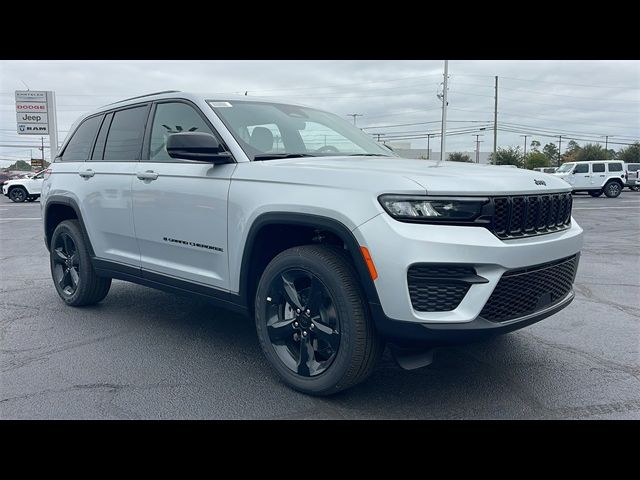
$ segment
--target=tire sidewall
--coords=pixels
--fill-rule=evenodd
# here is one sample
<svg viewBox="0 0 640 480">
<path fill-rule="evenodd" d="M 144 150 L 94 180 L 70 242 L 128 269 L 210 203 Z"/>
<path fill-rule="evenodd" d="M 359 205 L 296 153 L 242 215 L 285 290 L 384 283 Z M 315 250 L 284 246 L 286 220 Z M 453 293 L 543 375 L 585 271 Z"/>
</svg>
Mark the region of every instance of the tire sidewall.
<svg viewBox="0 0 640 480">
<path fill-rule="evenodd" d="M 66 304 L 74 306 L 78 303 L 84 292 L 88 288 L 87 280 L 92 273 L 91 268 L 91 259 L 86 249 L 84 240 L 82 234 L 76 221 L 68 220 L 60 223 L 55 229 L 51 239 L 50 254 L 50 269 L 55 288 L 61 298 Z M 54 260 L 54 246 L 57 239 L 63 232 L 70 236 L 74 243 L 79 256 L 79 264 L 78 268 L 79 282 L 78 286 L 72 295 L 64 294 L 55 279 L 54 269 L 55 265 Z"/>
<path fill-rule="evenodd" d="M 301 256 L 287 250 L 277 256 L 266 268 L 260 280 L 255 299 L 255 318 L 259 341 L 265 354 L 276 371 L 293 388 L 310 393 L 324 394 L 334 392 L 342 389 L 340 383 L 346 374 L 354 356 L 355 344 L 352 340 L 355 334 L 355 326 L 352 320 L 354 312 L 349 302 L 343 292 L 344 287 L 331 269 L 324 264 L 311 257 Z M 290 268 L 306 270 L 317 276 L 325 286 L 334 303 L 339 317 L 341 338 L 337 354 L 332 363 L 323 373 L 313 377 L 301 377 L 284 365 L 277 355 L 270 341 L 267 329 L 265 315 L 267 291 L 271 282 L 285 270 Z"/>
</svg>

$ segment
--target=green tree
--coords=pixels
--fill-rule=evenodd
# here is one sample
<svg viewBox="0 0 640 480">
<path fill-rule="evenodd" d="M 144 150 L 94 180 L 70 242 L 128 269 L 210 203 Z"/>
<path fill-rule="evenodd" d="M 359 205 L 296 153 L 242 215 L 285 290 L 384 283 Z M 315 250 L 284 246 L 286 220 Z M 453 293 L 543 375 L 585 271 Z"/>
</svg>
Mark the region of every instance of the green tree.
<svg viewBox="0 0 640 480">
<path fill-rule="evenodd" d="M 534 151 L 528 153 L 525 158 L 525 165 L 527 169 L 531 169 L 551 166 L 551 162 L 549 158 L 544 154 L 538 151 Z"/>
<path fill-rule="evenodd" d="M 496 165 L 514 165 L 518 167 L 522 167 L 523 163 L 523 156 L 520 150 L 520 147 L 510 147 L 506 148 L 498 148 L 495 154 L 491 154 L 489 159 L 491 164 Z"/>
<path fill-rule="evenodd" d="M 533 151 L 538 152 L 541 145 L 541 143 L 540 142 L 536 140 L 532 140 L 530 144 L 530 146 Z"/>
<path fill-rule="evenodd" d="M 466 162 L 471 163 L 472 161 L 469 155 L 459 152 L 453 152 L 448 155 L 448 161 L 461 162 Z"/>
<path fill-rule="evenodd" d="M 19 160 L 7 167 L 7 170 L 12 171 L 10 170 L 25 171 L 31 171 L 32 169 L 30 163 L 23 160 Z"/>
<path fill-rule="evenodd" d="M 616 158 L 625 162 L 626 163 L 640 163 L 640 141 L 626 147 L 622 149 L 617 153 Z"/>
<path fill-rule="evenodd" d="M 567 152 L 573 152 L 580 149 L 581 148 L 579 144 L 574 140 L 570 140 L 568 143 L 567 148 Z"/>
<path fill-rule="evenodd" d="M 587 161 L 602 160 L 607 158 L 607 152 L 601 145 L 597 144 L 587 144 L 577 152 L 575 157 L 577 161 Z"/>
<path fill-rule="evenodd" d="M 547 143 L 543 148 L 543 152 L 549 159 L 549 160 L 553 162 L 557 161 L 559 152 L 558 147 L 553 143 Z"/>
</svg>

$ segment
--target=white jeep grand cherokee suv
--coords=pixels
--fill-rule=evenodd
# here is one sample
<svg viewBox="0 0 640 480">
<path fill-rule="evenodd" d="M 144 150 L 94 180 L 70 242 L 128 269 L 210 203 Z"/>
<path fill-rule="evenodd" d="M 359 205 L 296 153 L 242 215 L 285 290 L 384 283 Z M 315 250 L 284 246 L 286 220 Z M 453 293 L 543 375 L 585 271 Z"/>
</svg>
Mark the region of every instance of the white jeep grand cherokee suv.
<svg viewBox="0 0 640 480">
<path fill-rule="evenodd" d="M 402 159 L 338 116 L 312 108 L 244 97 L 233 98 L 168 91 L 109 104 L 77 120 L 44 181 L 42 200 L 45 238 L 55 289 L 69 306 L 91 305 L 104 299 L 114 278 L 215 301 L 255 318 L 258 337 L 269 363 L 289 386 L 307 393 L 326 396 L 366 379 L 388 341 L 401 359 L 409 346 L 423 348 L 508 332 L 534 323 L 563 309 L 574 299 L 573 284 L 582 244 L 582 230 L 571 217 L 571 187 L 559 178 L 520 169 L 489 169 L 477 165 Z"/>
</svg>

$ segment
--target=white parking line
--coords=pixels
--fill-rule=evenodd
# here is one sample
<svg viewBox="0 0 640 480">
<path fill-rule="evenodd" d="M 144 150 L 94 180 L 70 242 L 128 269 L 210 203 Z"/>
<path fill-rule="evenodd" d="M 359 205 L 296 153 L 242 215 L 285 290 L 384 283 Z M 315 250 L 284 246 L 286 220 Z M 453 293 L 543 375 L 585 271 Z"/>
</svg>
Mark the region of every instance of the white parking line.
<svg viewBox="0 0 640 480">
<path fill-rule="evenodd" d="M 621 206 L 611 205 L 613 206 L 599 207 L 579 207 L 571 209 L 574 211 L 577 210 L 591 210 L 612 209 L 639 209 L 636 207 L 627 206 L 619 207 Z"/>
<path fill-rule="evenodd" d="M 0 217 L 0 221 L 5 220 L 12 220 L 10 221 L 17 220 L 43 220 L 39 217 L 30 217 L 12 218 L 4 218 Z"/>
</svg>

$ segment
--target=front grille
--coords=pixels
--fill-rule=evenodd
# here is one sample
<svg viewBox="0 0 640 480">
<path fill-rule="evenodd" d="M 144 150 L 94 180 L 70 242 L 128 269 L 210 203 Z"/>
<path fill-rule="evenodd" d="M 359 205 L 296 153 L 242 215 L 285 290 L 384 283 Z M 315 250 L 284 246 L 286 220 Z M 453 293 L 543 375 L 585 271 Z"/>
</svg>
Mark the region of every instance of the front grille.
<svg viewBox="0 0 640 480">
<path fill-rule="evenodd" d="M 496 322 L 503 322 L 528 315 L 554 304 L 561 300 L 571 291 L 578 264 L 578 257 L 575 255 L 570 257 L 540 265 L 508 271 L 503 275 L 482 311 L 480 316 L 488 320 Z"/>
<path fill-rule="evenodd" d="M 569 227 L 571 218 L 572 200 L 571 193 L 501 197 L 492 198 L 494 209 L 492 224 L 490 228 L 494 234 L 500 238 L 505 239 L 544 234 L 562 230 Z"/>
<path fill-rule="evenodd" d="M 409 293 L 414 310 L 425 312 L 438 312 L 455 310 L 461 302 L 471 286 L 469 279 L 476 276 L 474 268 L 469 266 L 459 265 L 416 264 L 410 267 L 407 274 Z"/>
</svg>

